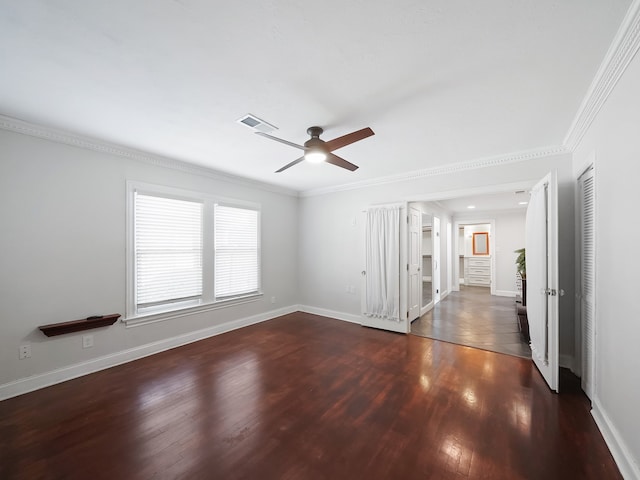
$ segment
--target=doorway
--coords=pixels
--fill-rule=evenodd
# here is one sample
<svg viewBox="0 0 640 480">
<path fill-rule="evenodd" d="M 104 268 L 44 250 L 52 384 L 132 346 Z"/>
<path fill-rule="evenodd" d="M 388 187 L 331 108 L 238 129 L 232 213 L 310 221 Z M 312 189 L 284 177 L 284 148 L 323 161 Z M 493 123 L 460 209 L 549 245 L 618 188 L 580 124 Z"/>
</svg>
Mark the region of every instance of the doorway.
<svg viewBox="0 0 640 480">
<path fill-rule="evenodd" d="M 451 197 L 440 200 L 406 202 L 401 210 L 400 247 L 401 283 L 401 315 L 398 324 L 370 325 L 390 330 L 406 332 L 487 349 L 496 349 L 495 337 L 519 336 L 520 332 L 516 306 L 516 250 L 524 246 L 524 221 L 529 190 L 534 182 L 527 185 L 517 184 L 503 186 L 494 193 L 476 192 L 473 198 L 475 211 L 471 212 L 470 197 Z M 464 263 L 465 233 L 464 227 L 485 223 L 491 226 L 470 232 L 470 248 L 474 257 L 474 233 L 485 237 L 476 239 L 476 250 L 485 249 L 484 258 L 489 258 L 490 286 L 466 285 L 468 278 L 479 273 L 475 264 L 466 269 Z M 422 249 L 423 212 L 431 215 L 431 268 L 423 266 Z M 442 322 L 454 322 L 458 318 L 476 318 L 475 322 L 460 326 L 453 337 L 436 336 L 449 328 Z M 447 228 L 435 236 L 434 231 L 436 217 Z M 430 331 L 418 328 L 426 315 L 430 316 Z M 432 310 L 423 314 L 422 310 L 429 302 L 428 291 L 432 291 Z M 436 264 L 433 244 L 441 245 L 441 253 Z M 477 295 L 485 293 L 486 304 L 481 307 Z M 480 307 L 495 315 L 482 318 Z M 429 229 L 429 218 L 424 219 L 425 234 Z M 444 292 L 433 284 L 440 279 Z M 502 320 L 514 329 L 507 332 Z M 418 306 L 418 314 L 413 317 L 414 305 Z M 436 303 L 435 289 L 440 296 L 440 302 Z M 517 354 L 523 353 L 511 350 L 502 353 Z M 466 328 L 479 328 L 484 331 L 470 331 Z M 475 257 L 482 257 L 482 252 L 476 251 Z M 526 340 L 518 338 L 518 343 L 526 344 Z M 434 268 L 440 268 L 439 274 L 434 275 Z M 431 288 L 427 285 L 431 271 Z M 484 320 L 494 322 L 490 327 Z M 427 300 L 423 302 L 423 289 Z M 460 327 L 467 329 L 461 333 Z M 412 318 L 417 320 L 411 324 Z"/>
<path fill-rule="evenodd" d="M 420 318 L 411 323 L 411 333 L 435 339 L 527 358 L 532 358 L 525 334 L 521 334 L 516 311 L 516 279 L 515 250 L 524 246 L 524 238 L 526 205 L 519 205 L 529 196 L 523 188 L 519 194 L 513 192 L 440 200 L 436 202 L 421 202 L 427 212 L 423 213 L 423 306 Z M 440 222 L 447 227 L 441 234 L 437 243 L 441 248 L 440 263 L 445 271 L 438 275 L 444 290 L 436 289 L 426 272 L 432 272 L 435 263 L 434 246 L 434 216 L 429 209 L 445 219 Z M 428 293 L 440 290 L 441 299 L 439 303 Z M 497 238 L 497 233 L 502 233 L 501 244 Z M 476 206 L 475 211 L 470 212 L 469 205 Z"/>
</svg>

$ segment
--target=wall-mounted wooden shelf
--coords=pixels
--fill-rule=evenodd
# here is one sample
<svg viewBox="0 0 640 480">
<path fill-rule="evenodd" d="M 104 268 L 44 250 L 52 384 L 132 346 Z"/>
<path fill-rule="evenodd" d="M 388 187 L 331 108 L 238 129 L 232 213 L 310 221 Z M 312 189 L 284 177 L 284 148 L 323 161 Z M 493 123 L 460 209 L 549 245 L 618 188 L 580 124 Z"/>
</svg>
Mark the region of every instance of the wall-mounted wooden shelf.
<svg viewBox="0 0 640 480">
<path fill-rule="evenodd" d="M 119 314 L 109 314 L 109 315 L 89 317 L 84 319 L 52 324 L 41 326 L 38 328 L 48 337 L 59 335 L 97 328 L 113 325 L 121 315 Z"/>
</svg>

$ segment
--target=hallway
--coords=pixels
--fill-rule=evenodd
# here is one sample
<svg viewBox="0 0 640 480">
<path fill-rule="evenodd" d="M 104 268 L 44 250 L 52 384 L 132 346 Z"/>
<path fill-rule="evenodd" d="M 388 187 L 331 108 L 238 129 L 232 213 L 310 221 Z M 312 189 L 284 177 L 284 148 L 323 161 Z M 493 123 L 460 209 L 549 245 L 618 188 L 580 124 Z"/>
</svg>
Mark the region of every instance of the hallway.
<svg viewBox="0 0 640 480">
<path fill-rule="evenodd" d="M 411 328 L 411 333 L 416 335 L 496 352 L 527 358 L 531 358 L 531 352 L 528 343 L 522 339 L 516 318 L 514 298 L 491 296 L 488 288 L 467 286 L 461 285 L 459 292 L 453 292 L 430 311 L 412 323 Z"/>
</svg>

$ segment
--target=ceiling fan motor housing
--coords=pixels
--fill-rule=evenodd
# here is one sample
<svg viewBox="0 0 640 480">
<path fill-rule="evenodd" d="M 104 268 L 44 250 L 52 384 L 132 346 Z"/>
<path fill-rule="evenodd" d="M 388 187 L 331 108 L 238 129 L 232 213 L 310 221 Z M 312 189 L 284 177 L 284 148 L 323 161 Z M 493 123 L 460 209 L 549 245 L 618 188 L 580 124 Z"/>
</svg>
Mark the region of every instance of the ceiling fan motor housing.
<svg viewBox="0 0 640 480">
<path fill-rule="evenodd" d="M 316 137 L 314 137 L 304 142 L 304 146 L 306 150 L 316 150 L 327 151 L 326 146 L 324 141 Z"/>
<path fill-rule="evenodd" d="M 306 150 L 305 157 L 310 153 L 315 152 L 321 153 L 325 155 L 329 152 L 325 141 L 320 139 L 319 137 L 323 132 L 323 128 L 316 126 L 312 126 L 307 129 L 307 133 L 312 137 L 303 144 Z"/>
<path fill-rule="evenodd" d="M 323 133 L 323 129 L 320 127 L 316 126 L 312 126 L 307 129 L 307 133 L 313 138 L 317 138 Z"/>
</svg>

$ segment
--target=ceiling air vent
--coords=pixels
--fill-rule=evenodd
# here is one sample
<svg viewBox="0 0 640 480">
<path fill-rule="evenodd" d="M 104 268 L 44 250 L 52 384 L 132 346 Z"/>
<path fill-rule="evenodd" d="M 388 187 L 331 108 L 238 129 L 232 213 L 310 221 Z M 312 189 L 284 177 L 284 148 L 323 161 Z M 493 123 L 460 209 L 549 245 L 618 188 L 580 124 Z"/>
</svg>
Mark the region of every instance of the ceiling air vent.
<svg viewBox="0 0 640 480">
<path fill-rule="evenodd" d="M 248 114 L 237 120 L 239 123 L 244 125 L 256 131 L 267 133 L 270 133 L 278 128 L 251 114 Z"/>
</svg>

